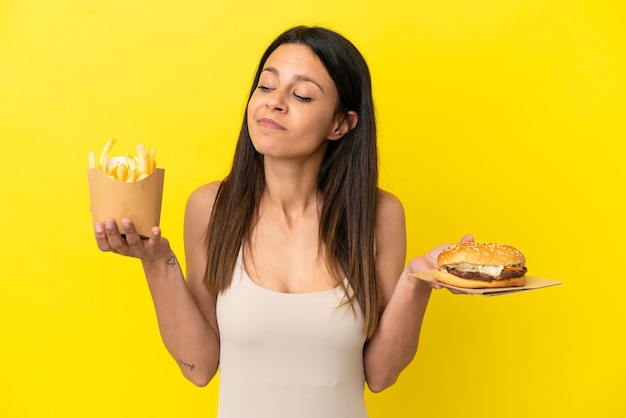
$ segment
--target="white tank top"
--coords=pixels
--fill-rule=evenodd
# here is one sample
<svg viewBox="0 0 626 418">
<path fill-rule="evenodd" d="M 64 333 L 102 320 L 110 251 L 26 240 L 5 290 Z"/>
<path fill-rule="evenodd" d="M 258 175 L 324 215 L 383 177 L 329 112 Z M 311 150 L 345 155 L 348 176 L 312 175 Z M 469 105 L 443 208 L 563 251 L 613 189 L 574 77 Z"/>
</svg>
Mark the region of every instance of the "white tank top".
<svg viewBox="0 0 626 418">
<path fill-rule="evenodd" d="M 255 283 L 246 273 L 240 253 L 234 272 L 233 280 L 229 289 L 217 298 L 217 317 L 220 333 L 220 389 L 217 418 L 367 418 L 364 401 L 363 336 L 363 318 L 357 301 L 352 308 L 342 303 L 345 287 L 339 286 L 330 290 L 311 293 L 288 294 L 267 289 Z"/>
</svg>

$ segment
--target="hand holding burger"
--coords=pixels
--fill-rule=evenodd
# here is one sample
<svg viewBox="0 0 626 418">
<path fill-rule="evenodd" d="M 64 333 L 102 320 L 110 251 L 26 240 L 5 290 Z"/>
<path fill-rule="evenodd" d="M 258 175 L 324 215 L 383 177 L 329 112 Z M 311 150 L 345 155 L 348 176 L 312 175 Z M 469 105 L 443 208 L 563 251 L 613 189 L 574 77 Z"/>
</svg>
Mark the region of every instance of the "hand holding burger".
<svg viewBox="0 0 626 418">
<path fill-rule="evenodd" d="M 441 251 L 437 258 L 438 268 L 435 272 L 435 278 L 438 282 L 464 288 L 487 288 L 520 287 L 525 285 L 526 281 L 525 275 L 527 271 L 525 257 L 517 248 L 504 244 L 473 242 L 462 242 L 452 244 Z"/>
</svg>

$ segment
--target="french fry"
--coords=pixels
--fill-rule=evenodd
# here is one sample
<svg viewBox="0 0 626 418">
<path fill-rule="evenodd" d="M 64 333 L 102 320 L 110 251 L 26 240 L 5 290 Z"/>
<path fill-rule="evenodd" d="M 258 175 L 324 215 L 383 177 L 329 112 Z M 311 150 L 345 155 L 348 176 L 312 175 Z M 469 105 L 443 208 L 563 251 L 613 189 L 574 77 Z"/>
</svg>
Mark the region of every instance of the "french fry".
<svg viewBox="0 0 626 418">
<path fill-rule="evenodd" d="M 109 138 L 106 143 L 101 154 L 99 162 L 99 167 L 102 171 L 106 173 L 107 169 L 107 163 L 109 158 L 109 154 L 112 147 L 117 141 L 113 138 Z"/>
<path fill-rule="evenodd" d="M 124 181 L 129 182 L 135 182 L 138 176 L 138 164 L 136 159 L 126 154 L 125 159 L 128 165 L 128 175 L 126 180 Z"/>
<path fill-rule="evenodd" d="M 116 180 L 121 181 L 125 182 L 127 180 L 128 176 L 128 165 L 124 162 L 120 162 L 117 167 L 116 174 Z"/>
<path fill-rule="evenodd" d="M 147 149 L 143 143 L 136 143 L 137 157 L 127 154 L 123 156 L 110 158 L 111 149 L 117 141 L 113 138 L 109 138 L 104 146 L 97 164 L 94 151 L 89 151 L 88 158 L 89 168 L 97 168 L 111 179 L 123 182 L 134 182 L 142 180 L 146 178 L 155 170 L 156 166 L 155 156 L 156 152 L 154 148 Z"/>
<path fill-rule="evenodd" d="M 137 157 L 138 165 L 138 170 L 139 174 L 138 177 L 144 174 L 147 176 L 149 174 L 148 167 L 148 161 L 146 149 L 143 143 L 137 143 L 136 147 L 138 158 Z"/>
<path fill-rule="evenodd" d="M 149 173 L 152 173 L 156 167 L 156 162 L 155 157 L 156 151 L 154 148 L 150 148 L 148 151 L 148 157 Z"/>
<path fill-rule="evenodd" d="M 109 167 L 107 167 L 106 174 L 110 176 L 114 176 L 115 177 L 116 175 L 119 163 L 120 162 L 115 162 L 114 164 Z"/>
</svg>

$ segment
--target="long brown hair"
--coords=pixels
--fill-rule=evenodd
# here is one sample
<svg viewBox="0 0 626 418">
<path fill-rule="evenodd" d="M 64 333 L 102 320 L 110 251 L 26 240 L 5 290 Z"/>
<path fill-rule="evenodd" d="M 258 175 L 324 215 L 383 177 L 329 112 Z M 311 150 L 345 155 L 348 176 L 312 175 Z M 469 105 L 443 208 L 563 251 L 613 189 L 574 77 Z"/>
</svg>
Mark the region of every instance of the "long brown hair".
<svg viewBox="0 0 626 418">
<path fill-rule="evenodd" d="M 369 69 L 363 57 L 353 44 L 342 36 L 325 28 L 300 26 L 288 30 L 279 36 L 266 50 L 259 63 L 250 94 L 256 89 L 261 72 L 269 55 L 283 43 L 296 43 L 306 45 L 320 58 L 337 87 L 339 99 L 336 112 L 356 111 L 359 116 L 357 126 L 339 140 L 329 142 L 319 175 L 318 185 L 322 200 L 320 219 L 320 239 L 325 245 L 329 267 L 336 272 L 340 269 L 344 272 L 353 291 L 346 293 L 349 302 L 357 298 L 364 317 L 364 334 L 371 337 L 378 324 L 381 308 L 381 294 L 376 276 L 374 253 L 375 242 L 374 237 L 378 187 L 378 167 L 376 126 Z M 212 217 L 207 233 L 207 263 L 204 282 L 209 290 L 219 292 L 226 290 L 230 285 L 237 257 L 242 244 L 248 241 L 257 219 L 260 200 L 265 187 L 263 156 L 254 149 L 249 135 L 246 111 L 242 125 L 231 170 L 220 186 L 213 209 Z"/>
</svg>

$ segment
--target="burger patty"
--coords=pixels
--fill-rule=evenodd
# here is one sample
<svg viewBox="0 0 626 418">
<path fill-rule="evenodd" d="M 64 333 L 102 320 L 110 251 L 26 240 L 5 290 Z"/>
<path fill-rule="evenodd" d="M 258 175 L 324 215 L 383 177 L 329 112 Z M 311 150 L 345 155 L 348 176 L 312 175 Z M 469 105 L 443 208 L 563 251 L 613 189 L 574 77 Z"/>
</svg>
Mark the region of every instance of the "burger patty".
<svg viewBox="0 0 626 418">
<path fill-rule="evenodd" d="M 522 269 L 516 270 L 504 270 L 497 276 L 493 276 L 483 273 L 475 271 L 471 271 L 459 270 L 455 268 L 447 267 L 447 272 L 461 278 L 476 280 L 487 281 L 500 280 L 510 278 L 520 277 L 525 275 L 527 271 L 527 267 L 522 267 Z"/>
</svg>

